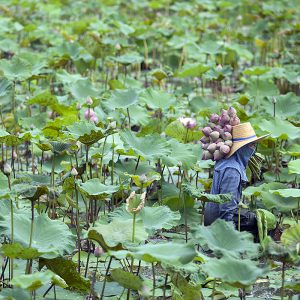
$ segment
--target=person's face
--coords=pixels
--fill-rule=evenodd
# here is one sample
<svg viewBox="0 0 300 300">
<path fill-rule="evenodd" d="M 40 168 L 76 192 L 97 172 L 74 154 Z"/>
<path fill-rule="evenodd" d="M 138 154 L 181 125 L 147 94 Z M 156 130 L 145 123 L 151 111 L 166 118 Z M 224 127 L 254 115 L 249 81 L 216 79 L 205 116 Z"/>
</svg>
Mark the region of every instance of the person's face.
<svg viewBox="0 0 300 300">
<path fill-rule="evenodd" d="M 257 144 L 256 142 L 251 142 L 253 143 L 249 143 L 248 146 L 249 147 L 254 150 L 256 150 Z"/>
</svg>

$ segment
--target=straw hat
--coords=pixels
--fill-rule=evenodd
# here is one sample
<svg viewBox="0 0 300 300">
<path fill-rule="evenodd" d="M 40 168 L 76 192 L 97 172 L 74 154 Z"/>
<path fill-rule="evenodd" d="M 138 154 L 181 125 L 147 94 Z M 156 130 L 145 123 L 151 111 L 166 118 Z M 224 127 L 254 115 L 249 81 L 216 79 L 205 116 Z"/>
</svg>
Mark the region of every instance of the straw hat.
<svg viewBox="0 0 300 300">
<path fill-rule="evenodd" d="M 233 143 L 230 151 L 226 158 L 228 158 L 234 154 L 237 150 L 247 144 L 254 142 L 258 142 L 264 138 L 270 135 L 271 134 L 262 135 L 264 136 L 257 137 L 255 132 L 252 126 L 248 121 L 247 123 L 243 123 L 232 127 L 232 141 Z"/>
</svg>

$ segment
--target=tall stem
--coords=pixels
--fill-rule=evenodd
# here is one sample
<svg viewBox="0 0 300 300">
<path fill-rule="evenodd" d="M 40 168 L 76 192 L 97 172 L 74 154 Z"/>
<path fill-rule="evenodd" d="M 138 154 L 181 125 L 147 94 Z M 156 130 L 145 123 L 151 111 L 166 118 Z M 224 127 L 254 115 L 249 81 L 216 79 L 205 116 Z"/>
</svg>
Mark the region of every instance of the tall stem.
<svg viewBox="0 0 300 300">
<path fill-rule="evenodd" d="M 282 267 L 281 282 L 281 294 L 280 292 L 281 296 L 281 300 L 285 299 L 284 298 L 284 290 L 285 274 L 285 262 L 282 262 Z"/>
<path fill-rule="evenodd" d="M 52 162 L 51 177 L 52 182 L 52 186 L 54 189 L 54 184 L 55 182 L 54 177 L 55 163 L 55 153 L 53 153 Z"/>
<path fill-rule="evenodd" d="M 153 281 L 153 285 L 152 296 L 154 300 L 155 298 L 155 290 L 156 286 L 155 271 L 154 264 L 152 261 L 152 273 Z"/>
<path fill-rule="evenodd" d="M 102 288 L 102 290 L 101 294 L 100 299 L 103 299 L 105 287 L 106 285 L 106 281 L 110 267 L 112 260 L 112 256 L 111 256 L 109 261 L 108 266 L 106 270 L 105 276 Z"/>
<path fill-rule="evenodd" d="M 78 192 L 75 181 L 74 183 L 75 194 L 76 200 L 76 225 L 77 237 L 78 243 L 77 241 L 78 247 L 78 261 L 77 270 L 79 274 L 80 272 L 80 253 L 81 247 L 80 236 L 80 232 L 79 215 L 79 205 L 78 196 Z"/>
<path fill-rule="evenodd" d="M 100 170 L 99 179 L 101 180 L 102 175 L 103 159 L 105 148 L 106 143 L 107 139 L 107 137 L 106 135 L 103 143 L 103 144 L 101 156 L 100 165 Z"/>
<path fill-rule="evenodd" d="M 133 214 L 133 218 L 132 233 L 132 242 L 136 241 L 135 240 L 135 225 L 136 217 L 136 213 Z"/>
</svg>

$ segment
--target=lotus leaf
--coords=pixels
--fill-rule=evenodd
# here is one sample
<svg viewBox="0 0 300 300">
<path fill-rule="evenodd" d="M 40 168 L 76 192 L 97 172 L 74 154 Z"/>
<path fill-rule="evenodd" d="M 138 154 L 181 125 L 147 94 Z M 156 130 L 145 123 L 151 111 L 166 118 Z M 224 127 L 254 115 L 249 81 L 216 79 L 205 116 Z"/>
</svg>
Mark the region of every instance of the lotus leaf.
<svg viewBox="0 0 300 300">
<path fill-rule="evenodd" d="M 175 103 L 175 99 L 174 96 L 169 93 L 151 88 L 147 88 L 146 90 L 141 93 L 139 97 L 140 101 L 144 103 L 149 107 L 152 109 L 163 109 L 161 110 L 167 109 L 173 104 Z"/>
<path fill-rule="evenodd" d="M 79 183 L 79 187 L 82 192 L 87 195 L 91 197 L 97 198 L 102 198 L 108 195 L 110 195 L 119 190 L 119 186 L 110 185 L 106 185 L 102 184 L 99 178 L 93 178 L 83 183 Z"/>
<path fill-rule="evenodd" d="M 67 225 L 58 220 L 51 220 L 46 214 L 42 214 L 35 217 L 33 226 L 32 247 L 42 254 L 41 257 L 48 258 L 53 258 L 64 255 L 66 253 L 72 253 L 74 246 L 74 237 Z M 14 240 L 23 246 L 27 247 L 29 243 L 30 235 L 31 221 L 28 215 L 14 213 Z M 11 229 L 10 215 L 8 213 L 0 222 L 0 226 L 5 234 L 10 235 Z"/>
<path fill-rule="evenodd" d="M 111 272 L 112 279 L 117 282 L 122 286 L 125 288 L 130 289 L 137 291 L 137 290 L 141 290 L 143 286 L 143 281 L 137 276 L 131 273 L 125 271 L 121 269 L 113 269 Z"/>
<path fill-rule="evenodd" d="M 119 90 L 113 91 L 112 96 L 109 100 L 109 102 L 108 104 L 111 109 L 121 108 L 125 108 L 125 109 L 136 103 L 138 99 L 138 95 L 136 91 L 132 89 L 128 90 Z"/>
<path fill-rule="evenodd" d="M 289 174 L 300 174 L 300 159 L 296 159 L 298 160 L 293 160 L 288 163 L 288 166 Z"/>
</svg>

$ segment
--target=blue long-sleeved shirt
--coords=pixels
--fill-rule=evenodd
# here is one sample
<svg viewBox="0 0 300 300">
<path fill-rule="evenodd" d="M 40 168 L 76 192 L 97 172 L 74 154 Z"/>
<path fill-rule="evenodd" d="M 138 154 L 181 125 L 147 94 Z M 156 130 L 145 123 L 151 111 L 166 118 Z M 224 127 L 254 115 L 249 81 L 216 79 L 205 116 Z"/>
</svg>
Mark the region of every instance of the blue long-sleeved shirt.
<svg viewBox="0 0 300 300">
<path fill-rule="evenodd" d="M 227 221 L 233 221 L 234 212 L 237 208 L 242 194 L 242 181 L 247 181 L 246 172 L 246 168 L 248 161 L 255 151 L 246 145 L 236 151 L 230 158 L 221 160 L 216 163 L 213 177 L 213 181 L 211 191 L 212 194 L 225 194 L 229 193 L 233 195 L 231 201 L 224 204 L 218 204 L 210 202 L 206 204 L 205 211 L 205 225 L 208 225 L 215 221 L 218 217 Z"/>
</svg>

